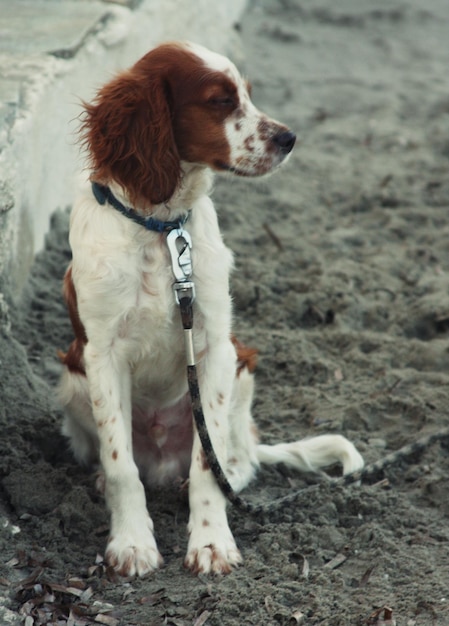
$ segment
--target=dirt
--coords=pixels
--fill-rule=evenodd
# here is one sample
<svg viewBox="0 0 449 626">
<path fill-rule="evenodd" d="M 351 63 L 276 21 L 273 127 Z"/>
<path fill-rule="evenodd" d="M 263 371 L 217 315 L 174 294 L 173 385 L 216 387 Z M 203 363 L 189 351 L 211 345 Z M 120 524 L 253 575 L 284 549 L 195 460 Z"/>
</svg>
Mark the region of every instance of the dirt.
<svg viewBox="0 0 449 626">
<path fill-rule="evenodd" d="M 257 181 L 219 178 L 214 194 L 225 238 L 235 253 L 236 268 L 232 284 L 235 303 L 235 330 L 240 339 L 261 351 L 254 411 L 264 441 L 290 440 L 325 432 L 341 432 L 353 441 L 369 463 L 420 437 L 448 426 L 449 388 L 449 94 L 447 89 L 449 4 L 444 0 L 361 1 L 265 0 L 252 4 L 240 25 L 246 74 L 251 78 L 255 104 L 297 131 L 299 142 L 288 164 L 272 177 Z M 244 565 L 225 577 L 193 576 L 182 568 L 188 511 L 185 493 L 176 488 L 148 493 L 148 500 L 165 566 L 142 580 L 119 580 L 100 562 L 108 531 L 108 517 L 93 474 L 76 465 L 59 430 L 61 417 L 53 391 L 59 375 L 56 349 L 68 347 L 71 333 L 61 296 L 61 278 L 70 256 L 67 243 L 68 211 L 55 213 L 44 251 L 38 256 L 21 303 L 0 300 L 0 418 L 3 434 L 0 443 L 0 594 L 7 608 L 2 623 L 12 623 L 18 613 L 31 624 L 95 624 L 157 626 L 305 625 L 348 626 L 387 624 L 401 626 L 449 626 L 449 446 L 444 439 L 422 453 L 385 470 L 370 484 L 333 488 L 280 467 L 262 470 L 247 495 L 262 502 L 305 488 L 297 502 L 268 518 L 253 518 L 230 509 L 230 523 L 245 560 Z"/>
</svg>

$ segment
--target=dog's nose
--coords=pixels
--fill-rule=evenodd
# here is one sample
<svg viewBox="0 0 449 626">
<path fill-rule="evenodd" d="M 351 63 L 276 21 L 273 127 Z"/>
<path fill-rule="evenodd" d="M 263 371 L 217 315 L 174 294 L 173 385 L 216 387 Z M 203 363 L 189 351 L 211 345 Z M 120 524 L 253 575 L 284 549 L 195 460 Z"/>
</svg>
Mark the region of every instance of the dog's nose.
<svg viewBox="0 0 449 626">
<path fill-rule="evenodd" d="M 292 132 L 287 130 L 288 131 L 283 131 L 275 135 L 272 139 L 275 145 L 279 148 L 281 152 L 286 154 L 290 153 L 293 148 L 295 144 L 296 139 L 296 135 Z"/>
</svg>

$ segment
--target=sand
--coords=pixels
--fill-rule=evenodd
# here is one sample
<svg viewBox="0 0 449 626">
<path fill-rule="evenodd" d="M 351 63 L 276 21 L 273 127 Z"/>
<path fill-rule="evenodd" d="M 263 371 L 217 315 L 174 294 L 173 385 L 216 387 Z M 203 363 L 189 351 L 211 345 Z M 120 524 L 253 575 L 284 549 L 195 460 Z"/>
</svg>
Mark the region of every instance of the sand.
<svg viewBox="0 0 449 626">
<path fill-rule="evenodd" d="M 240 25 L 245 73 L 251 78 L 255 104 L 297 131 L 299 142 L 288 164 L 272 177 L 257 181 L 218 178 L 214 194 L 226 242 L 235 251 L 236 268 L 232 283 L 235 305 L 235 331 L 241 340 L 259 349 L 258 388 L 253 410 L 265 441 L 271 442 L 336 431 L 353 440 L 369 463 L 448 424 L 449 390 L 449 92 L 449 5 L 446 0 L 335 1 L 266 0 L 252 4 Z M 60 372 L 55 350 L 66 348 L 72 336 L 61 298 L 61 279 L 70 255 L 67 243 L 68 213 L 63 206 L 53 219 L 45 250 L 38 257 L 21 303 L 0 302 L 0 420 L 3 432 L 0 444 L 0 546 L 0 592 L 12 613 L 35 614 L 35 624 L 77 624 L 214 626 L 298 624 L 336 626 L 387 624 L 401 626 L 441 626 L 449 624 L 449 446 L 445 440 L 382 473 L 367 485 L 332 488 L 324 484 L 311 490 L 316 479 L 279 468 L 263 469 L 247 494 L 265 502 L 305 487 L 304 496 L 270 518 L 253 518 L 230 509 L 230 523 L 246 563 L 227 577 L 193 576 L 182 568 L 188 512 L 186 497 L 178 488 L 148 493 L 148 500 L 165 566 L 143 580 L 116 579 L 99 561 L 108 534 L 108 518 L 102 497 L 95 490 L 95 476 L 75 464 L 59 431 L 61 417 L 53 391 Z M 67 622 L 70 605 L 76 620 Z"/>
</svg>

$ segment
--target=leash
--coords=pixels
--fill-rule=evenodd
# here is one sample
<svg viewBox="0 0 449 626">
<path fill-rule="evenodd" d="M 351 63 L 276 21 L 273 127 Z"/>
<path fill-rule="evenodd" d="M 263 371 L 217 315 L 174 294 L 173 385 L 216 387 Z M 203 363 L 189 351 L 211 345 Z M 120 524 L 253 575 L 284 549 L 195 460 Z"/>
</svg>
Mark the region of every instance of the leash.
<svg viewBox="0 0 449 626">
<path fill-rule="evenodd" d="M 171 256 L 172 268 L 175 279 L 173 286 L 176 301 L 179 306 L 184 335 L 185 349 L 187 364 L 187 378 L 192 407 L 192 411 L 198 433 L 205 455 L 208 464 L 223 494 L 237 507 L 247 512 L 254 512 L 255 506 L 239 497 L 232 488 L 216 456 L 209 435 L 203 411 L 197 373 L 193 341 L 193 305 L 195 298 L 195 288 L 192 280 L 193 268 L 190 254 L 192 246 L 190 234 L 181 226 L 167 233 L 167 245 Z"/>
<path fill-rule="evenodd" d="M 108 187 L 92 182 L 92 191 L 98 203 L 104 205 L 107 201 L 117 210 L 130 219 L 150 230 L 166 234 L 167 246 L 170 254 L 175 281 L 173 287 L 176 302 L 179 306 L 184 335 L 185 350 L 187 363 L 187 378 L 196 428 L 209 466 L 222 492 L 231 503 L 241 510 L 252 515 L 269 514 L 278 511 L 284 507 L 293 504 L 303 496 L 308 496 L 325 484 L 332 488 L 345 487 L 362 481 L 391 466 L 422 452 L 431 445 L 449 438 L 449 426 L 423 437 L 366 466 L 359 471 L 337 478 L 330 478 L 324 472 L 317 474 L 325 480 L 314 485 L 293 492 L 266 504 L 254 504 L 236 494 L 229 482 L 216 456 L 208 431 L 202 407 L 193 342 L 193 305 L 195 298 L 195 286 L 192 279 L 193 269 L 191 257 L 192 242 L 190 234 L 183 228 L 190 215 L 190 211 L 179 221 L 161 221 L 151 217 L 144 218 L 118 201 Z"/>
<path fill-rule="evenodd" d="M 180 308 L 181 321 L 184 331 L 185 349 L 187 360 L 187 377 L 192 406 L 192 410 L 198 434 L 209 466 L 222 492 L 231 503 L 241 510 L 252 515 L 267 514 L 275 512 L 320 488 L 323 482 L 295 491 L 268 504 L 254 504 L 236 494 L 229 482 L 216 456 L 208 431 L 203 411 L 198 381 L 193 342 L 193 305 L 195 298 L 194 284 L 192 279 L 193 269 L 190 254 L 192 243 L 189 233 L 181 226 L 167 233 L 167 243 L 171 256 L 173 272 L 176 280 L 173 285 L 176 301 Z M 356 472 L 337 478 L 329 478 L 324 472 L 318 474 L 330 488 L 343 487 L 357 483 L 374 475 L 390 466 L 421 452 L 434 443 L 449 438 L 449 427 L 423 437 L 412 443 L 405 446 Z"/>
<path fill-rule="evenodd" d="M 308 496 L 322 486 L 323 482 L 332 488 L 345 487 L 371 477 L 390 466 L 422 452 L 432 444 L 449 438 L 449 427 L 427 435 L 368 465 L 356 472 L 337 478 L 330 478 L 324 473 L 317 474 L 325 480 L 293 492 L 266 504 L 254 504 L 236 494 L 229 482 L 216 456 L 208 431 L 203 411 L 198 381 L 193 342 L 193 305 L 195 297 L 194 283 L 192 279 L 193 269 L 190 254 L 192 243 L 188 232 L 182 226 L 169 232 L 167 236 L 167 243 L 171 256 L 173 272 L 176 280 L 173 285 L 176 301 L 180 308 L 181 319 L 184 331 L 185 349 L 187 360 L 187 377 L 192 406 L 192 410 L 198 434 L 209 466 L 222 492 L 229 501 L 239 509 L 252 515 L 269 514 L 293 504 L 303 496 Z"/>
</svg>

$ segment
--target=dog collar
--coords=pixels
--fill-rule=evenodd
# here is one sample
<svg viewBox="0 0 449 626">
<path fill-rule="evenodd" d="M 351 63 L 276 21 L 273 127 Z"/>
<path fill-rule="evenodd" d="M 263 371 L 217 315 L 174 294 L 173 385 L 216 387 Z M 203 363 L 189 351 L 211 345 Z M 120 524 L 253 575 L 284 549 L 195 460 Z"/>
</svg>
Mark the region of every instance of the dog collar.
<svg viewBox="0 0 449 626">
<path fill-rule="evenodd" d="M 140 215 L 133 209 L 122 204 L 114 195 L 108 186 L 105 186 L 92 181 L 92 191 L 94 196 L 99 204 L 103 205 L 107 202 L 126 217 L 134 221 L 148 230 L 161 233 L 171 231 L 178 228 L 182 228 L 189 218 L 190 210 L 181 219 L 174 221 L 164 221 L 151 217 L 144 217 Z"/>
</svg>

